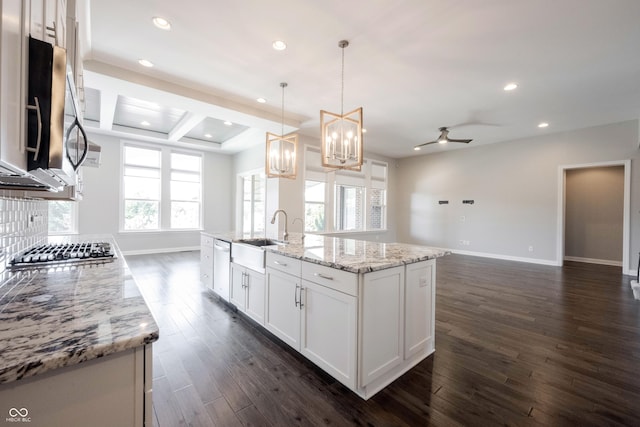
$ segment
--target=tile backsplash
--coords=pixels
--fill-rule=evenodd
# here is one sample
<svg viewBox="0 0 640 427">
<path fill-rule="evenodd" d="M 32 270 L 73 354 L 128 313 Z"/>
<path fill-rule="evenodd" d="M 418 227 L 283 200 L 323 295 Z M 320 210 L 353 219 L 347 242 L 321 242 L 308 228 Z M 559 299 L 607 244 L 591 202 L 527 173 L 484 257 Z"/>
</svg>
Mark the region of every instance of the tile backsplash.
<svg viewBox="0 0 640 427">
<path fill-rule="evenodd" d="M 16 196 L 15 192 L 0 190 L 0 272 L 2 272 L 14 255 L 27 248 L 43 241 L 47 238 L 48 230 L 48 205 L 46 201 L 26 199 Z"/>
</svg>

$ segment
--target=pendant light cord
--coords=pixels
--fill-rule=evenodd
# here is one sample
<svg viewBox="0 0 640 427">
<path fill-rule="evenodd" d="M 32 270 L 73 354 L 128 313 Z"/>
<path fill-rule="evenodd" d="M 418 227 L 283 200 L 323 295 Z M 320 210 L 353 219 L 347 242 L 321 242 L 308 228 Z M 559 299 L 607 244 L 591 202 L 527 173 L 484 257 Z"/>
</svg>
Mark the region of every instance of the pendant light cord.
<svg viewBox="0 0 640 427">
<path fill-rule="evenodd" d="M 344 96 L 344 47 L 342 47 L 342 60 L 341 79 L 341 116 L 343 116 Z"/>
<path fill-rule="evenodd" d="M 287 83 L 281 83 L 280 85 L 282 88 L 282 98 L 281 117 L 281 136 L 284 136 L 284 97 L 285 87 L 287 87 Z"/>
</svg>

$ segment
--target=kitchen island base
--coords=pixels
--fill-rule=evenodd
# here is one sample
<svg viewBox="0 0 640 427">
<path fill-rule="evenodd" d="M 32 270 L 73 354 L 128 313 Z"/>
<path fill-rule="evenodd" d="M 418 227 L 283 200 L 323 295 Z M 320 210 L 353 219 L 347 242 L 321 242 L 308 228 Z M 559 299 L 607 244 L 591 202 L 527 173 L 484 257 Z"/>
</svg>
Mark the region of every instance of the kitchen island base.
<svg viewBox="0 0 640 427">
<path fill-rule="evenodd" d="M 142 427 L 152 425 L 152 345 L 148 344 L 77 364 L 49 371 L 39 375 L 0 385 L 0 411 L 7 420 L 7 424 L 50 427 L 77 426 L 109 427 L 118 426 Z"/>
<path fill-rule="evenodd" d="M 263 326 L 277 337 L 364 399 L 368 399 L 434 352 L 435 278 L 435 259 L 366 273 L 353 273 L 294 259 L 268 252 L 266 274 L 266 311 Z"/>
</svg>

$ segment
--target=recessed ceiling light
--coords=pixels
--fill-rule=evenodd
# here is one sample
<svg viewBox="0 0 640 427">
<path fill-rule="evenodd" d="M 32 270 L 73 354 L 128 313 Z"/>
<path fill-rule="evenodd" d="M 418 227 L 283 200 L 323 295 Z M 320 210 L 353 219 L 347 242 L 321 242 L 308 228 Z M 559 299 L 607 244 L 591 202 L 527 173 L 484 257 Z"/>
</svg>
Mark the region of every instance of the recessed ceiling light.
<svg viewBox="0 0 640 427">
<path fill-rule="evenodd" d="M 503 89 L 506 91 L 511 91 L 516 89 L 517 87 L 518 89 L 518 84 L 513 82 L 506 84 Z"/>
<path fill-rule="evenodd" d="M 204 137 L 208 138 L 212 138 L 212 135 L 210 133 L 206 133 L 205 135 L 204 133 Z"/>
<path fill-rule="evenodd" d="M 414 148 L 415 151 L 420 151 L 421 149 L 422 148 L 417 146 L 415 147 Z"/>
<path fill-rule="evenodd" d="M 154 65 L 152 62 L 146 59 L 139 59 L 138 62 L 141 65 L 145 67 L 153 67 Z"/>
<path fill-rule="evenodd" d="M 257 98 L 256 102 L 257 101 L 259 103 L 266 103 L 266 99 L 262 98 Z"/>
<path fill-rule="evenodd" d="M 366 127 L 365 129 L 364 127 L 362 130 L 362 133 L 366 133 L 367 131 Z"/>
<path fill-rule="evenodd" d="M 140 124 L 143 126 L 150 126 L 151 124 L 151 123 L 145 120 L 146 121 L 142 121 Z"/>
<path fill-rule="evenodd" d="M 549 123 L 545 122 L 542 122 L 538 124 L 538 128 L 545 128 L 549 126 Z"/>
<path fill-rule="evenodd" d="M 224 121 L 224 125 L 229 126 L 233 125 L 232 124 L 232 122 L 228 121 Z"/>
<path fill-rule="evenodd" d="M 169 21 L 164 18 L 160 17 L 153 17 L 152 21 L 155 26 L 160 29 L 165 30 L 169 30 L 171 29 L 171 25 Z"/>
<path fill-rule="evenodd" d="M 272 45 L 275 50 L 285 50 L 287 46 L 285 42 L 281 40 L 275 40 Z"/>
</svg>

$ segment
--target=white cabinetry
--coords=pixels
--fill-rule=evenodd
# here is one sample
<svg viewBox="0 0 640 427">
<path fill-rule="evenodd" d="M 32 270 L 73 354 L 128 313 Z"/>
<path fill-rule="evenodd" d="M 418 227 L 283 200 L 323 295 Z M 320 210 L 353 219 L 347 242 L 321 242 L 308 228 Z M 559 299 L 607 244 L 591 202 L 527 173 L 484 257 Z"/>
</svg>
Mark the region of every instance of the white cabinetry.
<svg viewBox="0 0 640 427">
<path fill-rule="evenodd" d="M 230 302 L 239 310 L 243 312 L 260 324 L 264 326 L 265 308 L 265 275 L 243 266 L 232 262 L 231 265 L 231 277 Z"/>
<path fill-rule="evenodd" d="M 343 291 L 355 293 L 359 277 L 355 274 L 341 271 L 268 252 L 266 256 L 267 307 L 265 325 L 267 329 L 345 385 L 353 389 L 356 385 L 357 315 L 357 297 Z"/>
<path fill-rule="evenodd" d="M 266 300 L 265 327 L 284 342 L 300 352 L 300 333 L 301 303 L 300 261 L 268 252 L 266 256 Z"/>
<path fill-rule="evenodd" d="M 435 261 L 433 260 L 406 265 L 405 312 L 404 358 L 408 359 L 423 352 L 431 353 L 434 348 L 435 326 L 433 317 L 430 313 L 435 313 Z"/>
<path fill-rule="evenodd" d="M 357 329 L 357 298 L 330 288 L 303 279 L 302 284 L 302 302 L 303 306 L 301 322 L 301 353 L 306 357 L 346 386 L 352 389 L 356 388 L 357 366 L 357 341 L 356 337 Z"/>
<path fill-rule="evenodd" d="M 27 11 L 25 1 L 7 0 L 0 0 L 2 11 L 2 21 L 0 25 L 0 162 L 0 172 L 20 175 L 25 173 L 27 166 L 24 145 L 25 132 L 24 121 L 25 114 L 24 109 L 26 94 L 26 53 L 25 18 Z"/>
<path fill-rule="evenodd" d="M 54 44 L 61 47 L 66 47 L 66 18 L 67 0 L 30 0 L 30 35 L 34 38 Z"/>
<path fill-rule="evenodd" d="M 214 259 L 214 238 L 205 234 L 201 234 L 200 270 L 200 279 L 202 284 L 207 288 L 213 290 Z"/>
<path fill-rule="evenodd" d="M 370 397 L 417 364 L 434 351 L 435 280 L 435 259 L 361 274 L 357 274 L 268 252 L 266 256 L 266 301 L 265 328 L 342 383 L 366 399 Z M 243 270 L 237 269 L 233 283 L 245 283 L 246 278 L 240 275 Z M 241 307 L 243 294 L 236 305 Z M 239 286 L 237 292 L 241 293 L 244 288 Z"/>
<path fill-rule="evenodd" d="M 74 365 L 57 369 L 32 377 L 0 385 L 0 409 L 4 418 L 9 416 L 9 407 L 27 408 L 29 420 L 25 425 L 36 426 L 86 426 L 101 427 L 124 426 L 138 427 L 151 426 L 153 422 L 152 397 L 152 346 L 147 345 L 113 354 Z M 12 425 L 24 425 L 19 420 Z M 7 420 L 7 425 L 13 423 Z"/>
<path fill-rule="evenodd" d="M 404 266 L 369 273 L 364 275 L 363 291 L 360 297 L 362 323 L 361 327 L 362 347 L 360 362 L 360 386 L 363 387 L 380 377 L 402 363 L 404 359 L 403 333 L 405 325 L 404 316 L 405 302 L 404 297 L 405 291 Z"/>
</svg>

